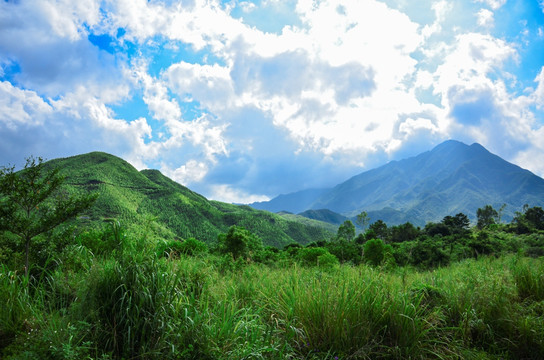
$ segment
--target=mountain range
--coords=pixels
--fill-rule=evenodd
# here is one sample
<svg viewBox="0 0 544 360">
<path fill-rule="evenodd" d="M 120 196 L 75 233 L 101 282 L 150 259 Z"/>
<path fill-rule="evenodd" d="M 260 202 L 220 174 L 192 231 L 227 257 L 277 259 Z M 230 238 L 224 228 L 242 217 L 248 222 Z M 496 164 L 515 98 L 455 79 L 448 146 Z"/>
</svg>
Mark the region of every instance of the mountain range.
<svg viewBox="0 0 544 360">
<path fill-rule="evenodd" d="M 115 156 L 100 152 L 93 152 L 87 154 L 51 160 L 43 165 L 47 168 L 58 168 L 65 178 L 64 189 L 67 193 L 88 192 L 98 192 L 99 196 L 94 205 L 79 219 L 91 226 L 103 223 L 104 218 L 114 218 L 120 221 L 121 225 L 130 229 L 132 233 L 149 231 L 151 227 L 154 234 L 167 239 L 185 239 L 191 237 L 210 243 L 214 242 L 220 233 L 226 233 L 231 225 L 242 226 L 261 237 L 264 244 L 279 247 L 295 242 L 303 244 L 317 240 L 328 239 L 337 228 L 326 223 L 295 215 L 285 218 L 280 215 L 254 209 L 246 205 L 235 205 L 209 200 L 163 175 L 157 170 L 145 170 L 139 171 L 127 162 Z"/>
<path fill-rule="evenodd" d="M 353 219 L 359 213 L 366 210 L 371 222 L 381 219 L 391 226 L 409 221 L 417 225 L 440 221 L 446 216 L 462 212 L 474 221 L 477 209 L 489 204 L 498 209 L 505 205 L 501 218 L 506 221 L 511 220 L 516 211 L 521 211 L 523 205 L 544 206 L 544 179 L 491 153 L 482 146 L 476 143 L 469 145 L 453 140 L 449 140 L 422 154 L 399 161 L 392 161 L 380 167 L 359 174 L 329 189 L 305 190 L 289 194 L 281 195 L 269 201 L 250 204 L 254 208 L 276 212 L 280 210 L 304 215 L 313 209 L 312 218 L 323 219 L 315 213 L 321 213 L 326 209 L 330 218 L 330 212 Z"/>
</svg>

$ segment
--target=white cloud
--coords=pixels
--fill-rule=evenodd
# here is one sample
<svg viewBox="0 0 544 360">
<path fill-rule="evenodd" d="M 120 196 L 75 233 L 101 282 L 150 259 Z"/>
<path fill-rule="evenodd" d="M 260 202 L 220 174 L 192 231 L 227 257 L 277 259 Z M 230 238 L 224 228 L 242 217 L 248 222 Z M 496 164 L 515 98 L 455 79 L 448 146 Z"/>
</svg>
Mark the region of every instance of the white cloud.
<svg viewBox="0 0 544 360">
<path fill-rule="evenodd" d="M 442 28 L 442 24 L 446 18 L 447 13 L 452 10 L 452 4 L 445 0 L 439 1 L 432 4 L 432 8 L 435 14 L 435 21 L 430 25 L 426 25 L 422 28 L 421 32 L 425 38 L 427 38 L 434 34 L 441 32 Z"/>
<path fill-rule="evenodd" d="M 503 6 L 506 2 L 508 0 L 474 0 L 479 3 L 484 3 L 488 5 L 491 9 L 496 10 Z"/>
<path fill-rule="evenodd" d="M 216 64 L 210 65 L 190 64 L 182 61 L 169 67 L 167 71 L 162 75 L 169 88 L 176 93 L 178 97 L 189 102 L 195 100 L 200 102 L 204 107 L 217 112 L 232 107 L 234 91 L 229 68 L 221 66 Z"/>
<path fill-rule="evenodd" d="M 100 21 L 99 3 L 94 1 L 79 2 L 67 1 L 26 1 L 22 2 L 0 2 L 0 21 L 2 25 L 0 40 L 0 63 L 10 62 L 17 65 L 22 70 L 14 75 L 15 82 L 47 96 L 54 97 L 74 90 L 83 83 L 103 83 L 119 84 L 121 77 L 113 56 L 98 49 L 87 41 L 88 29 L 99 25 Z"/>
<path fill-rule="evenodd" d="M 478 25 L 483 26 L 481 27 L 489 28 L 494 26 L 494 13 L 491 11 L 487 9 L 482 9 L 478 12 L 477 16 L 478 20 Z"/>
<path fill-rule="evenodd" d="M 503 40 L 494 38 L 488 35 L 473 33 L 468 33 L 457 36 L 455 45 L 434 74 L 436 81 L 434 85 L 434 90 L 442 95 L 443 106 L 448 109 L 452 109 L 448 101 L 453 100 L 461 93 L 470 89 L 480 89 L 493 86 L 493 81 L 487 76 L 494 72 L 499 72 L 504 62 L 509 59 L 517 59 L 517 54 L 513 46 L 507 43 Z"/>
<path fill-rule="evenodd" d="M 535 79 L 536 84 L 537 82 L 537 87 L 534 93 L 536 106 L 540 109 L 544 111 L 544 67 L 543 65 L 539 74 Z"/>
<path fill-rule="evenodd" d="M 208 167 L 206 163 L 193 160 L 189 160 L 187 163 L 173 170 L 168 167 L 168 165 L 162 165 L 161 170 L 164 174 L 177 182 L 186 186 L 189 186 L 202 180 L 208 171 Z"/>
<path fill-rule="evenodd" d="M 245 187 L 252 181 L 253 190 L 263 175 L 242 173 L 265 168 L 258 163 L 275 151 L 274 143 L 282 143 L 284 159 L 311 154 L 319 167 L 328 162 L 354 170 L 371 161 L 370 154 L 384 159 L 419 141 L 432 145 L 445 138 L 460 136 L 461 140 L 481 142 L 492 149 L 511 149 L 529 168 L 537 169 L 538 137 L 543 134 L 531 106 L 544 109 L 544 68 L 536 78 L 536 85 L 520 96 L 512 93 L 505 81 L 516 83 L 516 77 L 503 71 L 505 63 L 517 60 L 520 46 L 492 36 L 495 11 L 505 4 L 505 0 L 475 0 L 469 6 L 477 15 L 467 29 L 456 22 L 459 4 L 447 0 L 429 2 L 428 24 L 419 22 L 377 0 L 318 1 L 299 0 L 293 16 L 299 16 L 301 21 L 269 34 L 230 16 L 235 4 L 210 0 L 171 2 L 136 0 L 75 2 L 71 1 L 0 2 L 0 77 L 19 65 L 20 71 L 8 74 L 10 81 L 0 82 L 0 134 L 13 134 L 31 128 L 34 132 L 32 139 L 55 139 L 73 152 L 97 148 L 123 156 L 140 168 L 152 161 L 177 180 L 207 189 L 209 197 L 237 202 L 264 199 Z M 135 48 L 134 53 L 108 53 L 89 43 L 88 33 L 116 35 L 121 27 L 115 51 Z M 149 114 L 133 115 L 134 121 L 117 118 L 111 109 L 126 106 L 126 102 L 140 94 Z M 223 161 L 239 166 L 242 175 L 236 180 L 208 179 Z M 256 4 L 246 2 L 239 4 L 249 17 L 262 11 L 262 6 L 287 6 L 277 0 Z M 176 56 L 166 59 L 156 46 L 168 47 Z"/>
<path fill-rule="evenodd" d="M 540 128 L 529 133 L 529 137 L 528 142 L 532 145 L 525 149 L 518 152 L 512 161 L 522 167 L 528 169 L 540 177 L 544 177 L 544 163 L 539 159 L 542 159 L 542 155 L 544 152 L 544 147 L 542 141 L 544 137 L 544 126 L 541 126 Z"/>
<path fill-rule="evenodd" d="M 52 107 L 33 91 L 29 90 L 23 90 L 13 86 L 10 82 L 4 81 L 0 83 L 0 126 L 3 125 L 12 130 L 22 126 L 35 126 L 43 124 L 45 118 L 53 112 Z"/>
<path fill-rule="evenodd" d="M 210 198 L 229 203 L 246 204 L 262 201 L 267 201 L 271 199 L 265 196 L 249 194 L 242 190 L 234 188 L 228 185 L 223 184 L 221 185 L 216 185 L 212 186 L 210 193 Z"/>
<path fill-rule="evenodd" d="M 165 84 L 149 75 L 147 71 L 147 67 L 145 63 L 139 63 L 134 66 L 133 71 L 131 75 L 136 83 L 140 84 L 143 89 L 143 100 L 155 119 L 165 121 L 166 123 L 178 121 L 181 119 L 181 110 L 177 101 L 170 99 L 168 93 L 168 88 Z"/>
<path fill-rule="evenodd" d="M 399 125 L 399 131 L 409 136 L 413 134 L 419 130 L 429 130 L 430 132 L 434 132 L 438 130 L 431 120 L 427 118 L 418 118 L 416 119 L 408 118 Z"/>
</svg>

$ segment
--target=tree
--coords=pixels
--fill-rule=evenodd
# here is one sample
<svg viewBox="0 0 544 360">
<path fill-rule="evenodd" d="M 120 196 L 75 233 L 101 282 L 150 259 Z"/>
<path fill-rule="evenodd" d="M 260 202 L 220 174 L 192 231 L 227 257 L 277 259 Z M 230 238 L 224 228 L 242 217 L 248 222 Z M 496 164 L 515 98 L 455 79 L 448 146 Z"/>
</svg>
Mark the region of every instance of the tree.
<svg viewBox="0 0 544 360">
<path fill-rule="evenodd" d="M 482 229 L 489 226 L 490 225 L 495 224 L 498 218 L 498 213 L 491 205 L 487 205 L 483 208 L 479 208 L 477 211 L 477 228 Z"/>
<path fill-rule="evenodd" d="M 468 230 L 470 223 L 470 221 L 468 217 L 463 213 L 459 213 L 454 216 L 449 216 L 449 215 L 443 218 L 442 223 L 450 228 L 453 233 L 462 233 Z"/>
<path fill-rule="evenodd" d="M 318 265 L 318 258 L 323 255 L 330 253 L 327 249 L 323 247 L 307 247 L 299 250 L 297 257 L 299 261 L 305 265 L 309 266 L 313 266 Z"/>
<path fill-rule="evenodd" d="M 413 241 L 418 237 L 420 233 L 419 229 L 409 222 L 404 223 L 406 224 L 397 225 L 399 226 L 394 226 L 390 228 L 390 237 L 392 242 L 396 242 Z"/>
<path fill-rule="evenodd" d="M 356 219 L 356 223 L 362 228 L 363 231 L 363 233 L 370 221 L 370 219 L 366 211 L 364 211 L 357 215 Z"/>
<path fill-rule="evenodd" d="M 355 235 L 355 227 L 353 223 L 349 220 L 345 220 L 344 223 L 339 226 L 337 233 L 337 239 L 341 239 L 342 238 L 348 241 L 350 241 L 354 239 Z"/>
<path fill-rule="evenodd" d="M 426 224 L 425 229 L 426 234 L 432 237 L 437 236 L 435 235 L 446 236 L 451 235 L 451 231 L 449 227 L 444 223 L 436 223 L 430 222 Z"/>
<path fill-rule="evenodd" d="M 386 245 L 381 239 L 372 239 L 367 241 L 364 245 L 364 260 L 370 263 L 371 265 L 376 266 L 380 265 L 384 260 L 387 253 L 391 253 L 392 249 L 390 245 Z"/>
<path fill-rule="evenodd" d="M 82 196 L 70 195 L 60 190 L 65 178 L 59 175 L 59 169 L 46 170 L 42 158 L 28 157 L 23 170 L 15 172 L 13 167 L 4 167 L 0 169 L 0 230 L 9 232 L 15 235 L 23 242 L 25 249 L 25 277 L 29 272 L 29 255 L 31 251 L 32 240 L 37 236 L 53 229 L 87 209 L 92 205 L 97 198 L 96 194 L 87 194 Z"/>
<path fill-rule="evenodd" d="M 369 231 L 372 231 L 373 233 L 376 237 L 385 241 L 387 239 L 389 230 L 388 229 L 387 224 L 381 220 L 377 220 L 376 222 L 372 223 L 369 227 Z"/>
<path fill-rule="evenodd" d="M 447 253 L 443 249 L 444 246 L 440 237 L 431 237 L 427 235 L 419 237 L 410 251 L 411 255 L 411 261 L 412 265 L 424 268 L 429 268 L 439 266 L 447 265 L 450 259 Z"/>
<path fill-rule="evenodd" d="M 499 209 L 497 217 L 497 222 L 500 223 L 501 223 L 502 216 L 503 212 L 507 205 L 504 203 Z"/>
<path fill-rule="evenodd" d="M 536 229 L 540 230 L 544 230 L 544 210 L 540 207 L 534 207 L 526 209 L 525 214 L 524 213 L 525 218 L 529 223 L 530 225 Z"/>
<path fill-rule="evenodd" d="M 218 238 L 222 252 L 232 254 L 234 261 L 240 257 L 249 257 L 255 253 L 263 249 L 263 244 L 261 239 L 244 228 L 234 225 L 229 228 L 228 234 L 220 234 Z"/>
</svg>

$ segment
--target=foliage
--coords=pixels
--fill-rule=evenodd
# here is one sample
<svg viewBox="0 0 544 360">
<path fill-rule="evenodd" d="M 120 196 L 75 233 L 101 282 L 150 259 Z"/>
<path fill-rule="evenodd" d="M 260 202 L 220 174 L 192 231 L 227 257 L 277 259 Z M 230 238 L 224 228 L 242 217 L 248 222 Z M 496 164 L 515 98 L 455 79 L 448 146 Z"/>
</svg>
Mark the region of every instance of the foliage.
<svg viewBox="0 0 544 360">
<path fill-rule="evenodd" d="M 391 227 L 389 233 L 389 237 L 391 242 L 397 242 L 412 241 L 416 239 L 420 234 L 420 230 L 410 223 L 408 222 L 401 225 Z"/>
<path fill-rule="evenodd" d="M 344 223 L 339 226 L 337 233 L 337 239 L 344 239 L 348 241 L 352 241 L 354 239 L 355 235 L 355 227 L 353 223 L 349 220 L 345 220 Z"/>
<path fill-rule="evenodd" d="M 327 249 L 322 247 L 308 247 L 306 248 L 300 249 L 297 255 L 299 261 L 303 264 L 309 266 L 314 266 L 318 265 L 318 258 L 323 255 L 329 253 Z"/>
<path fill-rule="evenodd" d="M 44 168 L 43 159 L 30 157 L 26 161 L 23 171 L 15 172 L 14 167 L 0 169 L 0 231 L 4 230 L 16 235 L 25 246 L 25 273 L 28 277 L 29 269 L 29 260 L 32 249 L 32 242 L 35 237 L 46 232 L 50 231 L 90 207 L 96 199 L 96 195 L 71 195 L 60 190 L 64 180 L 59 174 L 59 168 L 48 171 Z"/>
<path fill-rule="evenodd" d="M 470 259 L 445 266 L 444 262 L 421 259 L 423 268 L 441 266 L 431 271 L 415 271 L 408 267 L 397 268 L 341 265 L 327 247 L 341 242 L 325 242 L 326 247 L 287 246 L 285 251 L 271 248 L 262 249 L 253 256 L 259 263 L 248 263 L 241 257 L 234 263 L 229 253 L 226 264 L 237 271 L 226 271 L 220 265 L 222 259 L 213 254 L 166 259 L 144 250 L 147 242 L 119 228 L 113 235 L 124 248 L 99 255 L 77 249 L 77 257 L 86 259 L 86 267 L 67 260 L 73 255 L 64 252 L 56 259 L 64 265 L 48 275 L 43 281 L 21 286 L 27 279 L 0 265 L 0 300 L 7 305 L 0 309 L 0 357 L 7 359 L 34 358 L 69 359 L 180 359 L 305 358 L 309 359 L 390 358 L 540 358 L 544 355 L 543 284 L 544 258 L 532 259 L 506 255 L 497 259 L 480 256 L 477 261 Z M 425 235 L 414 241 L 392 243 L 415 262 L 417 256 L 436 258 L 435 250 L 444 250 L 444 238 Z M 379 243 L 384 250 L 382 265 L 393 249 L 379 239 L 366 241 L 365 258 L 372 252 L 368 244 Z M 488 236 L 496 241 L 509 242 L 508 234 L 487 231 Z M 299 250 L 294 260 L 306 266 L 283 262 L 293 249 Z M 536 235 L 520 238 L 537 246 L 540 238 Z M 98 231 L 84 235 L 102 237 L 102 232 Z M 96 246 L 88 238 L 84 243 Z M 424 249 L 434 249 L 425 255 Z"/>
<path fill-rule="evenodd" d="M 336 241 L 332 241 L 324 244 L 330 253 L 336 256 L 342 263 L 349 262 L 353 264 L 357 264 L 361 262 L 362 247 L 357 243 L 352 241 L 348 241 L 341 238 L 340 240 Z"/>
<path fill-rule="evenodd" d="M 356 222 L 363 231 L 365 230 L 370 221 L 370 217 L 369 217 L 367 212 L 365 211 L 363 211 L 356 216 Z"/>
<path fill-rule="evenodd" d="M 417 240 L 411 250 L 411 263 L 413 265 L 425 268 L 429 268 L 448 265 L 450 259 L 446 252 L 443 250 L 444 246 L 440 238 L 427 236 L 425 236 Z"/>
<path fill-rule="evenodd" d="M 491 205 L 487 205 L 483 208 L 479 208 L 477 211 L 477 228 L 482 229 L 496 223 L 498 220 L 498 213 Z"/>
<path fill-rule="evenodd" d="M 363 245 L 364 251 L 363 259 L 372 265 L 375 266 L 381 265 L 384 260 L 386 256 L 386 253 L 391 253 L 392 249 L 390 245 L 386 245 L 381 239 L 372 239 L 368 241 Z"/>
<path fill-rule="evenodd" d="M 318 256 L 317 259 L 317 263 L 320 268 L 328 269 L 333 268 L 338 265 L 340 264 L 338 258 L 334 255 L 330 253 L 325 253 L 323 254 Z"/>
<path fill-rule="evenodd" d="M 369 227 L 369 231 L 377 238 L 382 240 L 387 239 L 388 235 L 388 228 L 386 223 L 381 220 L 377 220 L 376 222 L 372 223 Z"/>
<path fill-rule="evenodd" d="M 466 214 L 459 213 L 454 216 L 445 216 L 442 221 L 443 224 L 449 227 L 452 233 L 461 233 L 467 231 L 470 225 L 470 221 Z"/>
<path fill-rule="evenodd" d="M 235 260 L 241 257 L 244 258 L 251 258 L 263 249 L 263 244 L 260 238 L 241 227 L 233 225 L 230 228 L 227 234 L 223 234 L 219 235 L 218 239 L 220 251 L 223 253 L 230 253 Z"/>
<path fill-rule="evenodd" d="M 156 170 L 146 170 L 138 171 L 125 161 L 114 156 L 98 152 L 49 161 L 43 165 L 47 168 L 61 168 L 60 174 L 66 178 L 63 188 L 70 193 L 95 191 L 99 195 L 94 205 L 86 213 L 85 223 L 99 229 L 103 218 L 116 218 L 133 233 L 139 232 L 150 217 L 155 218 L 155 223 L 149 236 L 167 240 L 195 238 L 209 245 L 215 243 L 218 235 L 227 232 L 232 225 L 242 226 L 262 239 L 265 244 L 280 248 L 292 242 L 307 243 L 317 238 L 328 238 L 337 230 L 334 226 L 302 217 L 283 218 L 279 215 L 253 209 L 247 206 L 241 206 L 209 200 L 168 178 Z"/>
</svg>

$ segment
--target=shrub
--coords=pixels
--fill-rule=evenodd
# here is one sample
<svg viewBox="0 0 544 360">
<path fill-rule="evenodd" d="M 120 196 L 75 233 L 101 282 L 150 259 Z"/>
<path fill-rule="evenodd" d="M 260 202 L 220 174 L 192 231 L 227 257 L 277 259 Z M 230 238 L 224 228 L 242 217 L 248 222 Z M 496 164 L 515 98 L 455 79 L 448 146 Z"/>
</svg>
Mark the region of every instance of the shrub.
<svg viewBox="0 0 544 360">
<path fill-rule="evenodd" d="M 194 238 L 189 238 L 182 242 L 179 248 L 179 251 L 183 254 L 187 255 L 192 256 L 200 255 L 205 253 L 208 252 L 208 247 L 205 243 Z"/>
<path fill-rule="evenodd" d="M 447 265 L 450 259 L 448 254 L 443 250 L 444 244 L 439 236 L 432 238 L 426 236 L 422 236 L 415 242 L 411 251 L 412 255 L 412 260 L 411 258 L 412 265 L 424 268 L 428 268 Z"/>
<path fill-rule="evenodd" d="M 263 244 L 261 239 L 244 228 L 233 225 L 229 229 L 228 234 L 220 234 L 218 237 L 219 246 L 222 253 L 230 253 L 235 261 L 238 257 L 251 258 L 255 254 L 262 250 Z"/>
<path fill-rule="evenodd" d="M 178 240 L 168 240 L 166 241 L 162 241 L 157 245 L 157 249 L 156 253 L 158 257 L 177 258 L 183 253 L 183 247 L 182 243 Z"/>
<path fill-rule="evenodd" d="M 386 245 L 381 239 L 372 239 L 368 241 L 363 245 L 364 250 L 364 254 L 363 256 L 364 260 L 371 264 L 371 265 L 376 266 L 380 265 L 383 261 L 385 257 L 386 252 L 392 253 L 392 249 L 390 245 Z"/>
<path fill-rule="evenodd" d="M 303 264 L 307 266 L 313 266 L 317 265 L 318 259 L 318 257 L 323 255 L 329 253 L 327 249 L 322 247 L 308 247 L 310 248 L 306 248 L 300 249 L 297 256 L 299 260 Z"/>
<path fill-rule="evenodd" d="M 339 261 L 337 257 L 335 255 L 328 253 L 323 254 L 317 257 L 317 263 L 320 268 L 330 269 L 338 265 L 339 265 Z"/>
</svg>

